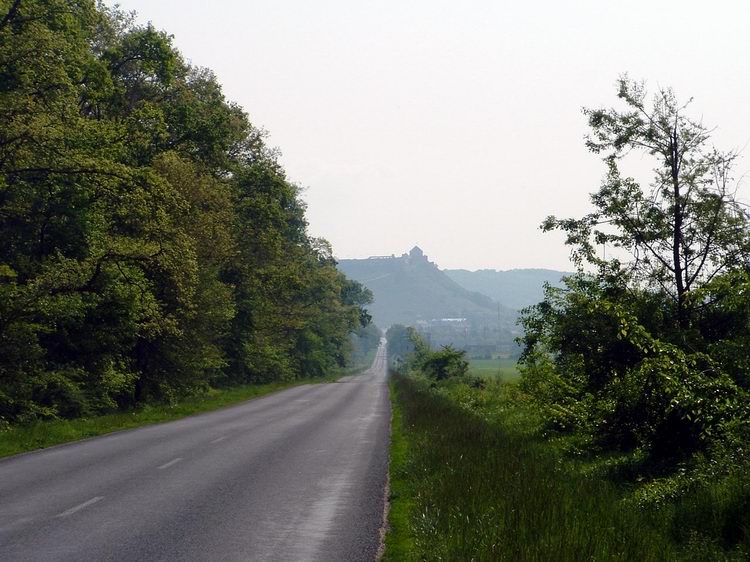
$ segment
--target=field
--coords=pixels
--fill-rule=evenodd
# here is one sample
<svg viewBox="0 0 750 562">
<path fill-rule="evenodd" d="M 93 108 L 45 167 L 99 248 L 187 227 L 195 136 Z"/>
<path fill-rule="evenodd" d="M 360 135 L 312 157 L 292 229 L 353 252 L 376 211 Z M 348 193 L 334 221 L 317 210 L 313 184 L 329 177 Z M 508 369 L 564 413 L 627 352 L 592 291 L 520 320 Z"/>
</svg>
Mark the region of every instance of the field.
<svg viewBox="0 0 750 562">
<path fill-rule="evenodd" d="M 498 378 L 503 381 L 510 382 L 517 380 L 520 376 L 518 371 L 516 359 L 497 358 L 493 359 L 469 359 L 469 374 L 475 376 L 485 378 Z"/>
</svg>

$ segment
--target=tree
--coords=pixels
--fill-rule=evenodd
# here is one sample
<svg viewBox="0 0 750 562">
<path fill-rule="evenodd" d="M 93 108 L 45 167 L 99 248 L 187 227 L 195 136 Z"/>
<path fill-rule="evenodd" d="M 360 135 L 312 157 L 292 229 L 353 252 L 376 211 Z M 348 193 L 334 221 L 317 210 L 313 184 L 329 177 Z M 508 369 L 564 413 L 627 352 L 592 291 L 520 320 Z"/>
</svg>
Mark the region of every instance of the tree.
<svg viewBox="0 0 750 562">
<path fill-rule="evenodd" d="M 430 352 L 424 361 L 421 368 L 426 375 L 437 380 L 444 380 L 457 377 L 459 378 L 463 377 L 467 374 L 469 365 L 465 357 L 466 353 L 465 350 L 458 350 L 449 345 L 445 345 L 439 351 Z"/>
<path fill-rule="evenodd" d="M 551 216 L 541 225 L 544 230 L 560 229 L 567 233 L 567 244 L 573 246 L 573 257 L 580 267 L 585 261 L 596 266 L 603 277 L 632 279 L 641 286 L 662 291 L 673 301 L 679 330 L 684 331 L 691 325 L 695 311 L 704 303 L 692 297 L 696 289 L 703 287 L 718 275 L 736 266 L 745 265 L 750 245 L 747 215 L 735 197 L 732 170 L 737 157 L 736 152 L 721 152 L 708 146 L 712 130 L 685 115 L 688 104 L 680 104 L 671 89 L 659 89 L 649 105 L 645 86 L 624 76 L 619 81 L 618 97 L 625 102 L 625 109 L 584 109 L 592 132 L 587 139 L 587 147 L 596 154 L 603 154 L 608 173 L 601 187 L 591 198 L 595 210 L 581 219 L 560 219 Z M 655 161 L 653 182 L 646 188 L 632 178 L 622 176 L 620 162 L 631 152 L 645 153 Z M 597 258 L 596 245 L 608 245 L 626 250 L 632 258 L 624 263 L 616 259 Z"/>
<path fill-rule="evenodd" d="M 746 421 L 747 358 L 750 348 L 747 308 L 749 235 L 747 214 L 735 196 L 731 171 L 738 155 L 709 148 L 710 130 L 685 115 L 686 105 L 678 103 L 671 89 L 660 89 L 649 104 L 644 86 L 622 77 L 617 92 L 626 109 L 584 109 L 592 130 L 586 143 L 595 154 L 603 154 L 608 172 L 600 188 L 591 197 L 595 211 L 579 219 L 547 218 L 542 229 L 563 229 L 580 271 L 566 279 L 564 288 L 547 287 L 544 301 L 523 311 L 523 388 L 535 399 L 550 424 L 560 430 L 579 432 L 603 448 L 625 451 L 640 451 L 658 462 L 677 462 L 709 449 Z M 654 159 L 654 178 L 647 188 L 621 173 L 624 158 L 633 151 Z M 618 249 L 629 258 L 597 256 L 600 243 Z"/>
</svg>

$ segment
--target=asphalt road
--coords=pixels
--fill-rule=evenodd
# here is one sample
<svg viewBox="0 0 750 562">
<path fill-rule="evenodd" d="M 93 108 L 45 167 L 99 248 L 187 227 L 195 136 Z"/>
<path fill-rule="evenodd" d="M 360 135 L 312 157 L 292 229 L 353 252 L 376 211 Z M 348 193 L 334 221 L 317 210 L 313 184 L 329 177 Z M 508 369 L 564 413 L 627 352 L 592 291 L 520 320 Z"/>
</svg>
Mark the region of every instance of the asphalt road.
<svg viewBox="0 0 750 562">
<path fill-rule="evenodd" d="M 376 559 L 383 517 L 390 407 L 388 402 L 384 350 L 382 346 L 370 371 L 335 383 L 296 387 L 223 410 L 0 460 L 0 561 L 168 560 L 318 561 L 363 561 Z"/>
</svg>

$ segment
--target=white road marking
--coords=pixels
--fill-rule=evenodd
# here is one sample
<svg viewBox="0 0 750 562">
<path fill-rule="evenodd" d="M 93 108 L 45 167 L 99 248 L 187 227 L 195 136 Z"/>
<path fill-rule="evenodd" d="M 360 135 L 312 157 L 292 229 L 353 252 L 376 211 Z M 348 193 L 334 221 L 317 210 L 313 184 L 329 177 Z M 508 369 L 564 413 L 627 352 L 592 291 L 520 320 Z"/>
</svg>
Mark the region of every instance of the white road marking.
<svg viewBox="0 0 750 562">
<path fill-rule="evenodd" d="M 211 444 L 216 443 L 217 443 L 226 439 L 226 436 L 222 436 L 220 437 L 215 439 L 210 442 Z"/>
<path fill-rule="evenodd" d="M 75 513 L 100 501 L 105 498 L 102 496 L 98 496 L 71 508 L 57 515 L 56 517 L 66 517 Z"/>
<path fill-rule="evenodd" d="M 160 470 L 168 468 L 173 465 L 183 460 L 183 458 L 179 457 L 178 457 L 158 467 Z"/>
</svg>

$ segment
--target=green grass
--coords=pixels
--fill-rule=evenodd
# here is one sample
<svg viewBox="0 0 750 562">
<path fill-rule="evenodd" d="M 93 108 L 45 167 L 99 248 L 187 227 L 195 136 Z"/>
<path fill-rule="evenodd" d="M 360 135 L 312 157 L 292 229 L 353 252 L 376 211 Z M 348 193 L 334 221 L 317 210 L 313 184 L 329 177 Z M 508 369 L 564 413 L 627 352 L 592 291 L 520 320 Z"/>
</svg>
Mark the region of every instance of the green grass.
<svg viewBox="0 0 750 562">
<path fill-rule="evenodd" d="M 398 389 L 392 378 L 389 382 L 392 412 L 390 449 L 389 453 L 389 492 L 388 531 L 385 538 L 385 552 L 383 558 L 383 562 L 396 562 L 409 559 L 414 549 L 413 539 L 410 526 L 410 515 L 414 502 L 412 498 L 413 494 L 410 484 L 409 450 L 403 426 L 403 415 L 398 394 Z"/>
<path fill-rule="evenodd" d="M 173 420 L 222 408 L 298 385 L 332 382 L 343 376 L 355 374 L 369 367 L 374 358 L 374 352 L 364 360 L 370 360 L 367 365 L 363 361 L 348 368 L 342 369 L 329 377 L 239 386 L 225 389 L 213 389 L 203 395 L 186 398 L 175 404 L 157 404 L 147 405 L 135 410 L 108 414 L 92 417 L 67 420 L 45 420 L 26 425 L 13 426 L 0 432 L 0 457 L 8 456 L 126 429 Z"/>
<path fill-rule="evenodd" d="M 517 380 L 520 376 L 517 366 L 517 362 L 515 359 L 495 358 L 497 359 L 469 359 L 469 375 L 485 378 L 499 378 L 506 382 L 512 382 Z"/>
<path fill-rule="evenodd" d="M 623 502 L 621 492 L 607 481 L 570 471 L 555 450 L 535 433 L 533 415 L 508 406 L 499 389 L 473 389 L 460 383 L 432 389 L 427 382 L 395 375 L 393 382 L 397 416 L 393 427 L 396 458 L 390 470 L 393 485 L 391 526 L 385 543 L 388 560 L 558 561 L 615 560 L 661 561 L 678 559 L 673 544 L 650 524 L 645 515 Z"/>
</svg>

